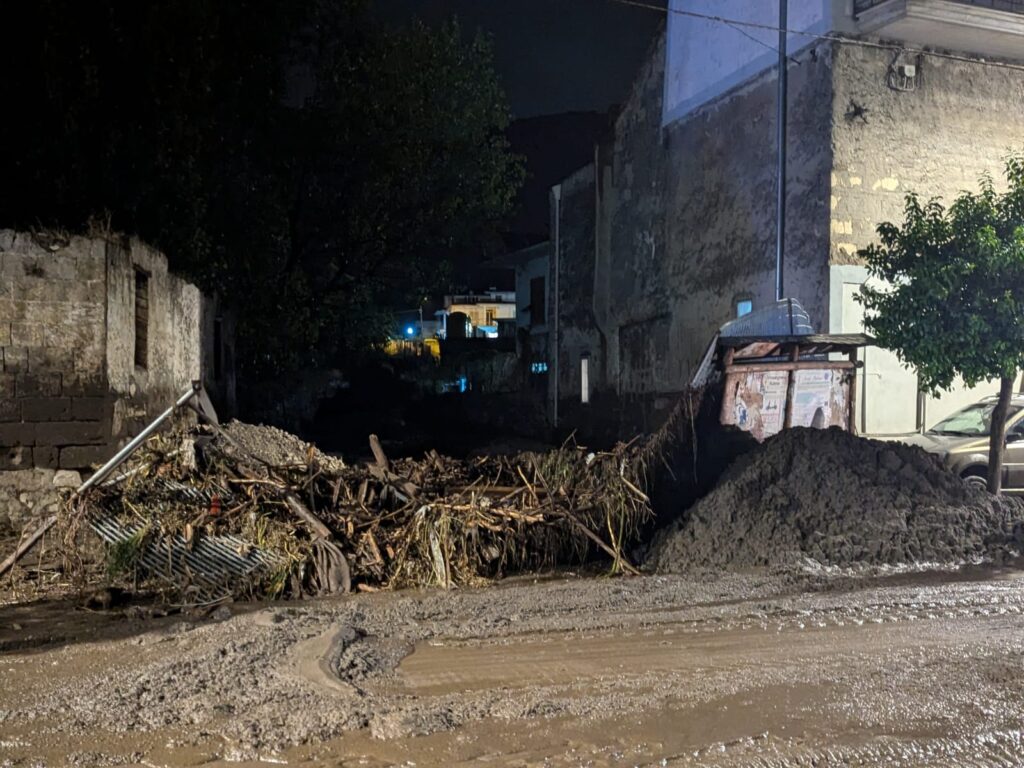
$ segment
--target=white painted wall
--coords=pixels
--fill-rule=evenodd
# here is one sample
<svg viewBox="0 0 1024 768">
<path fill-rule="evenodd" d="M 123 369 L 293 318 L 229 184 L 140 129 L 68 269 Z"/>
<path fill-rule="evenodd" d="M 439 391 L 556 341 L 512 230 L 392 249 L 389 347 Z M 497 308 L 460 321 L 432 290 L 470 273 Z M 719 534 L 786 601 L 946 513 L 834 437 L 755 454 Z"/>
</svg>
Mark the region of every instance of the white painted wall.
<svg viewBox="0 0 1024 768">
<path fill-rule="evenodd" d="M 689 17 L 678 12 L 692 12 L 731 20 L 749 22 L 777 27 L 779 18 L 778 0 L 670 0 L 667 29 L 665 96 L 663 110 L 663 125 L 672 122 L 759 73 L 777 64 L 778 33 L 774 30 L 732 26 L 725 23 Z M 789 0 L 789 29 L 817 33 L 829 32 L 833 25 L 833 5 L 843 5 L 843 0 Z M 792 34 L 789 40 L 789 52 L 795 53 L 816 41 L 804 35 Z"/>
<path fill-rule="evenodd" d="M 882 436 L 909 433 L 920 430 L 918 407 L 918 389 L 916 373 L 903 365 L 893 352 L 877 347 L 870 347 L 860 352 L 864 366 L 858 373 L 858 386 L 856 424 L 861 434 Z M 868 280 L 866 268 L 858 266 L 835 265 L 831 267 L 831 292 L 830 331 L 836 333 L 864 333 L 864 309 L 855 299 L 862 284 Z M 937 397 L 927 397 L 925 401 L 924 428 L 929 428 L 955 411 L 984 397 L 998 392 L 998 381 L 969 388 L 961 384 Z"/>
</svg>

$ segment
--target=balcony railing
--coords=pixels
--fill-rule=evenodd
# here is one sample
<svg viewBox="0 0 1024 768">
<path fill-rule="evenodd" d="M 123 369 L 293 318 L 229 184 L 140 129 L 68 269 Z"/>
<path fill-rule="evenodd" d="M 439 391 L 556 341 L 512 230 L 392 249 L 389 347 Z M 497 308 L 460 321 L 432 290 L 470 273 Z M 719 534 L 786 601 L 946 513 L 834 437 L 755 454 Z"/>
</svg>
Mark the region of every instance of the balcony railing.
<svg viewBox="0 0 1024 768">
<path fill-rule="evenodd" d="M 1024 0 L 952 0 L 959 3 L 993 10 L 1024 14 Z M 891 0 L 854 0 L 854 14 L 860 14 Z"/>
</svg>

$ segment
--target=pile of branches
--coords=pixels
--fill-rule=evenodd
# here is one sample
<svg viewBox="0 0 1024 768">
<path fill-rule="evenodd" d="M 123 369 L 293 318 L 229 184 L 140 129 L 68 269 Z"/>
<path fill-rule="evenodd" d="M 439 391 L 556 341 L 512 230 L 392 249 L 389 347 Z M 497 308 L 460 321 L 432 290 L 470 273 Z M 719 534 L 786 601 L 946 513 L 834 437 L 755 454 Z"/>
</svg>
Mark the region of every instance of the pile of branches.
<svg viewBox="0 0 1024 768">
<path fill-rule="evenodd" d="M 117 540 L 108 539 L 107 565 L 111 575 L 141 580 L 163 579 L 166 585 L 183 592 L 203 582 L 201 571 L 210 560 L 239 558 L 254 565 L 246 578 L 220 586 L 238 596 L 276 598 L 417 586 L 469 585 L 515 572 L 583 561 L 598 553 L 609 559 L 612 572 L 637 572 L 624 555 L 653 515 L 645 488 L 663 445 L 657 439 L 623 444 L 608 452 L 591 452 L 570 442 L 550 452 L 456 460 L 431 452 L 421 459 L 389 460 L 375 437 L 369 438 L 374 459 L 357 467 L 326 460 L 311 446 L 300 462 L 270 464 L 256 456 L 219 426 L 152 437 L 134 456 L 119 476 L 66 502 L 62 525 L 70 549 L 84 523 L 99 531 L 117 530 Z M 177 550 L 198 553 L 185 564 L 161 570 L 160 563 L 174 561 Z M 197 557 L 205 541 L 222 547 Z"/>
</svg>

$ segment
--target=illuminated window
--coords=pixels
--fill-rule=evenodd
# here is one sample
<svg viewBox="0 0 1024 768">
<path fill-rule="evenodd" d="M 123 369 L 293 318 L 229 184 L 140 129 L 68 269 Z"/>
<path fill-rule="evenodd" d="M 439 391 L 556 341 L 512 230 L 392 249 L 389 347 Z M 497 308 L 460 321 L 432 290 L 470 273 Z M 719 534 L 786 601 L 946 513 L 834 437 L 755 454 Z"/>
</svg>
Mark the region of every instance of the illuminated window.
<svg viewBox="0 0 1024 768">
<path fill-rule="evenodd" d="M 581 403 L 588 404 L 590 400 L 589 367 L 589 357 L 585 356 L 580 359 L 581 366 L 580 370 L 581 374 Z"/>
<path fill-rule="evenodd" d="M 739 318 L 751 313 L 753 309 L 753 304 L 752 299 L 745 298 L 736 300 L 736 317 Z"/>
</svg>

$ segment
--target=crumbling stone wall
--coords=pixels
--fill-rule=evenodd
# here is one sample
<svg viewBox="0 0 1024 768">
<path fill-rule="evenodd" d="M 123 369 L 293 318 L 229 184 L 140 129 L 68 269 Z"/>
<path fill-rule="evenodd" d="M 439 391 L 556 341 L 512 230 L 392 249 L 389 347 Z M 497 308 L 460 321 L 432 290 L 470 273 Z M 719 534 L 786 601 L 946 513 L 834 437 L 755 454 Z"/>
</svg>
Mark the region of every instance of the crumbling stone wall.
<svg viewBox="0 0 1024 768">
<path fill-rule="evenodd" d="M 213 299 L 204 300 L 197 288 L 168 272 L 166 257 L 137 240 L 26 234 L 0 230 L 0 513 L 0 526 L 16 527 L 53 507 L 58 487 L 76 484 L 80 472 L 108 459 L 118 447 L 161 412 L 198 376 L 213 382 L 212 318 L 223 317 Z M 220 388 L 214 390 L 225 402 L 233 402 L 232 324 L 228 315 L 219 335 L 223 344 Z M 136 273 L 146 275 L 148 310 L 145 314 L 145 364 L 136 360 Z"/>
<path fill-rule="evenodd" d="M 166 259 L 163 254 L 134 239 L 126 243 L 109 243 L 107 249 L 106 379 L 113 406 L 111 433 L 116 438 L 136 433 L 177 398 L 191 381 L 201 376 L 201 294 L 198 288 L 169 272 Z M 135 360 L 136 322 L 136 271 L 144 272 L 148 281 L 148 354 L 145 366 L 138 365 Z"/>
</svg>

